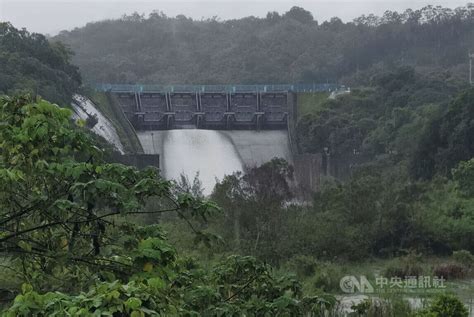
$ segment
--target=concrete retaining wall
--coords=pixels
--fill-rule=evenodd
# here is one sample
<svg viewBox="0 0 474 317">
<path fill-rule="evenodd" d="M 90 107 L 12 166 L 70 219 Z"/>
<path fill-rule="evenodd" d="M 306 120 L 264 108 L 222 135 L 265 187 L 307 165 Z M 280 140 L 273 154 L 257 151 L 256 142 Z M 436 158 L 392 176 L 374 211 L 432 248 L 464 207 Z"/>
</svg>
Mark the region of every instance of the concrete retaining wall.
<svg viewBox="0 0 474 317">
<path fill-rule="evenodd" d="M 320 190 L 321 178 L 322 173 L 323 175 L 322 166 L 322 158 L 321 154 L 299 154 L 293 156 L 294 164 L 294 175 L 303 196 L 304 197 L 311 197 L 311 194 Z"/>
</svg>

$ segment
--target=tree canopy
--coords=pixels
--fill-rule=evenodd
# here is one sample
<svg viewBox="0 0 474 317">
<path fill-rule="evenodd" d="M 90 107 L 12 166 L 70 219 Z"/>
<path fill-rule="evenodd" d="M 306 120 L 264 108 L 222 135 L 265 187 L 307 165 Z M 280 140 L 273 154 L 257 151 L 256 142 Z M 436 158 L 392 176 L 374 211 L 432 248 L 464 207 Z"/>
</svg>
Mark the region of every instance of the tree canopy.
<svg viewBox="0 0 474 317">
<path fill-rule="evenodd" d="M 381 17 L 370 15 L 360 17 L 351 22 L 343 22 L 336 17 L 318 24 L 310 12 L 295 6 L 283 15 L 272 11 L 264 18 L 249 17 L 238 19 L 221 21 L 216 18 L 204 20 L 194 20 L 181 15 L 173 18 L 159 12 L 152 13 L 147 17 L 136 13 L 119 19 L 90 23 L 84 27 L 62 32 L 54 38 L 68 44 L 77 53 L 72 60 L 79 66 L 86 82 L 129 83 L 149 83 L 172 84 L 180 83 L 201 84 L 309 82 L 334 82 L 340 79 L 349 84 L 360 83 L 368 78 L 364 73 L 372 74 L 371 70 L 403 65 L 417 66 L 421 71 L 428 72 L 443 68 L 462 78 L 467 78 L 467 53 L 474 45 L 474 6 L 470 4 L 453 10 L 436 6 L 428 6 L 418 10 L 407 10 L 403 12 L 388 11 Z"/>
<path fill-rule="evenodd" d="M 71 100 L 72 94 L 76 92 L 81 82 L 81 77 L 76 66 L 72 65 L 70 61 L 72 53 L 68 48 L 59 42 L 51 42 L 43 35 L 35 33 L 30 33 L 24 29 L 22 30 L 15 29 L 10 23 L 0 22 L 0 94 L 12 94 L 18 92 L 27 92 L 42 96 L 56 103 L 69 104 Z"/>
</svg>

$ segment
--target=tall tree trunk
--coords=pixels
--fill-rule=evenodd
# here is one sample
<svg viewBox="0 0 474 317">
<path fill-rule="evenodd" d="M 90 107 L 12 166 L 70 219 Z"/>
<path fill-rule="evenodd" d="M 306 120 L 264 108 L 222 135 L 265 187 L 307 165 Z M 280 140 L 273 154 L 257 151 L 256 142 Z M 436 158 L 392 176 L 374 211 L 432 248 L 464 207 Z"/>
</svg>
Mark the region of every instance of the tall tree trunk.
<svg viewBox="0 0 474 317">
<path fill-rule="evenodd" d="M 239 249 L 239 252 L 241 248 L 240 241 L 241 234 L 240 229 L 240 211 L 237 207 L 234 211 L 234 235 L 235 245 L 238 251 Z"/>
</svg>

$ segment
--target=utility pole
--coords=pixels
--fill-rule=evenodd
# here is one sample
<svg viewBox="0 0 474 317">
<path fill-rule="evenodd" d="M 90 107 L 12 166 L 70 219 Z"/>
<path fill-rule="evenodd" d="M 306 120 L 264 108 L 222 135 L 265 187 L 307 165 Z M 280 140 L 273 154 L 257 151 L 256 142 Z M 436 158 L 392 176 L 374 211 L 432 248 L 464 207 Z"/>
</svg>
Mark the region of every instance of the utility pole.
<svg viewBox="0 0 474 317">
<path fill-rule="evenodd" d="M 469 53 L 469 82 L 472 86 L 474 84 L 472 76 L 472 61 L 474 57 L 474 53 Z"/>
<path fill-rule="evenodd" d="M 154 139 L 154 134 L 155 133 L 151 132 L 151 138 L 152 142 L 153 150 L 154 153 L 152 154 L 158 154 L 156 150 Z"/>
</svg>

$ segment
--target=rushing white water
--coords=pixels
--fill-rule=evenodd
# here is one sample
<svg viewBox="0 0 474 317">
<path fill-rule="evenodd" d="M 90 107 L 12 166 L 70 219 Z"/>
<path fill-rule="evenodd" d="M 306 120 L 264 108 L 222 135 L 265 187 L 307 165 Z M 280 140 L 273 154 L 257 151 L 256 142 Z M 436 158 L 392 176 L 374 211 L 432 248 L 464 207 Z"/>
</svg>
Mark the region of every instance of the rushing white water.
<svg viewBox="0 0 474 317">
<path fill-rule="evenodd" d="M 276 157 L 279 158 L 283 158 L 292 164 L 292 157 L 287 130 L 256 131 L 246 130 L 226 130 L 218 132 L 230 138 L 240 157 L 246 167 L 254 167 L 259 166 L 267 162 Z"/>
<path fill-rule="evenodd" d="M 96 125 L 92 129 L 93 132 L 103 137 L 107 141 L 113 145 L 120 153 L 124 154 L 124 149 L 119 137 L 113 125 L 96 107 L 91 100 L 83 96 L 77 94 L 73 96 L 75 103 L 71 103 L 74 111 L 73 118 L 87 120 L 88 117 L 92 116 L 96 116 L 98 121 Z"/>
<path fill-rule="evenodd" d="M 243 171 L 245 166 L 251 167 L 258 166 L 276 157 L 284 158 L 291 163 L 291 154 L 286 131 L 226 131 L 191 129 L 183 129 L 179 130 L 159 131 L 148 131 L 138 132 L 138 137 L 146 154 L 160 154 L 160 167 L 164 176 L 168 179 L 179 179 L 181 174 L 186 175 L 191 181 L 199 171 L 199 178 L 203 185 L 205 195 L 210 194 L 216 183 L 216 178 L 221 180 L 225 175 L 229 175 L 237 171 Z"/>
<path fill-rule="evenodd" d="M 206 195 L 211 193 L 216 183 L 216 179 L 221 180 L 225 175 L 229 175 L 234 172 L 243 170 L 243 165 L 231 141 L 226 137 L 217 131 L 209 130 L 185 129 L 181 130 L 158 131 L 139 133 L 139 137 L 146 153 L 160 153 L 160 163 L 164 176 L 168 179 L 179 179 L 180 175 L 184 173 L 191 181 L 198 171 L 199 173 L 199 178 L 202 183 L 204 191 Z"/>
</svg>

